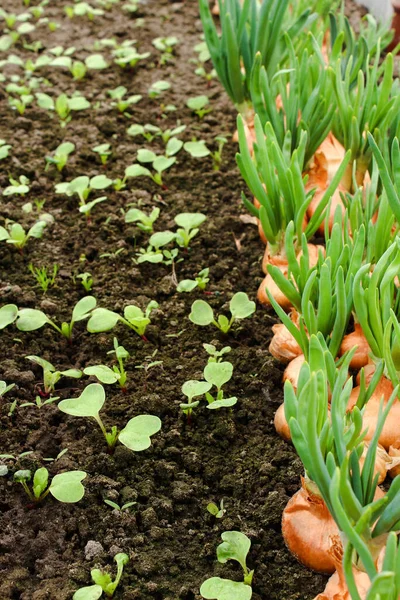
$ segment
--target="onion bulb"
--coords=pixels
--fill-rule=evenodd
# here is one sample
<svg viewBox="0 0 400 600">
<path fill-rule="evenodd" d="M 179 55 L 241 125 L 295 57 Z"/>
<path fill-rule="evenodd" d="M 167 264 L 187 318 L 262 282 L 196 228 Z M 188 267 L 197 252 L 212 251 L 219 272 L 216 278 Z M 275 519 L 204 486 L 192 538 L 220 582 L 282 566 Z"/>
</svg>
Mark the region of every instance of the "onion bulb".
<svg viewBox="0 0 400 600">
<path fill-rule="evenodd" d="M 378 481 L 378 485 L 382 483 L 385 479 L 388 472 L 391 474 L 392 470 L 396 470 L 397 468 L 400 473 L 400 467 L 396 466 L 400 464 L 400 450 L 397 457 L 390 455 L 390 448 L 388 454 L 386 451 L 380 444 L 377 447 L 375 462 L 374 472 L 374 476 L 379 475 Z M 363 452 L 359 460 L 360 465 L 361 469 L 364 464 L 369 444 L 365 443 Z"/>
<path fill-rule="evenodd" d="M 368 364 L 370 348 L 361 327 L 359 323 L 355 323 L 353 332 L 345 336 L 344 336 L 339 352 L 339 356 L 341 356 L 350 350 L 357 346 L 356 351 L 350 363 L 351 369 L 359 370 Z"/>
<path fill-rule="evenodd" d="M 297 388 L 298 380 L 301 368 L 305 362 L 305 358 L 304 354 L 299 354 L 298 356 L 291 360 L 284 372 L 283 379 L 284 383 L 286 380 L 290 381 L 295 391 Z"/>
<path fill-rule="evenodd" d="M 269 351 L 279 362 L 287 363 L 303 353 L 300 346 L 284 324 L 281 323 L 273 325 L 272 330 L 274 334 L 269 346 Z M 290 317 L 293 322 L 298 328 L 299 316 L 296 310 L 291 310 Z"/>
<path fill-rule="evenodd" d="M 400 439 L 396 443 L 390 446 L 388 452 L 389 456 L 393 462 L 389 469 L 389 475 L 393 478 L 400 474 Z"/>
<path fill-rule="evenodd" d="M 274 421 L 274 425 L 277 433 L 281 437 L 286 441 L 291 441 L 291 434 L 289 426 L 285 416 L 284 403 L 282 403 L 277 410 L 275 414 Z"/>
</svg>

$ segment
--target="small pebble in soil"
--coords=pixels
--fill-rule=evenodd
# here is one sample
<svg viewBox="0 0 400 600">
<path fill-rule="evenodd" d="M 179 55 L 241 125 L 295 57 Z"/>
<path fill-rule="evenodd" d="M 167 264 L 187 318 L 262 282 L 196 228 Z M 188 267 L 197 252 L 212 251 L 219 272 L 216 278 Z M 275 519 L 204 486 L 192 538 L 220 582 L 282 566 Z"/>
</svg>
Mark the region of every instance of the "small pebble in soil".
<svg viewBox="0 0 400 600">
<path fill-rule="evenodd" d="M 86 560 L 91 560 L 96 557 L 98 557 L 104 553 L 104 549 L 101 543 L 94 540 L 89 540 L 86 545 L 84 551 L 85 556 Z"/>
</svg>

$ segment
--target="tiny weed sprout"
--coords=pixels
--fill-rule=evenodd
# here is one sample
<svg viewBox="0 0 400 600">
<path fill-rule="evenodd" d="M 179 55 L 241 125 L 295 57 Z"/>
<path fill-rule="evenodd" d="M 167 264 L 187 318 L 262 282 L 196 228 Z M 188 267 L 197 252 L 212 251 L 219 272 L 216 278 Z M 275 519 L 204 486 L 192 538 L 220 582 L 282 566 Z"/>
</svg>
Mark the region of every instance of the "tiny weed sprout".
<svg viewBox="0 0 400 600">
<path fill-rule="evenodd" d="M 83 372 L 87 375 L 96 377 L 102 384 L 115 384 L 117 381 L 123 391 L 126 392 L 126 385 L 127 375 L 124 367 L 124 363 L 130 356 L 129 352 L 122 346 L 119 346 L 117 338 L 115 336 L 113 341 L 114 349 L 107 354 L 114 354 L 118 362 L 118 365 L 114 365 L 112 369 L 104 365 L 96 365 L 85 368 Z"/>
<path fill-rule="evenodd" d="M 159 97 L 162 93 L 171 88 L 171 84 L 166 81 L 160 80 L 153 83 L 148 90 L 148 96 L 153 99 L 155 99 Z"/>
<path fill-rule="evenodd" d="M 209 274 L 209 268 L 205 268 L 199 272 L 197 277 L 193 280 L 188 279 L 180 281 L 177 286 L 177 292 L 190 292 L 197 288 L 204 291 L 207 285 L 210 280 L 208 276 Z"/>
<path fill-rule="evenodd" d="M 219 315 L 217 321 L 215 320 L 213 310 L 209 304 L 203 300 L 197 300 L 192 304 L 191 311 L 189 318 L 194 324 L 201 326 L 206 326 L 212 324 L 216 326 L 222 333 L 228 333 L 235 321 L 250 317 L 255 311 L 256 307 L 255 302 L 250 301 L 246 293 L 242 292 L 237 292 L 232 298 L 229 306 L 232 317 L 229 319 L 223 315 Z"/>
<path fill-rule="evenodd" d="M 64 142 L 58 146 L 54 152 L 54 156 L 46 156 L 46 172 L 50 165 L 55 165 L 58 171 L 62 171 L 67 164 L 69 156 L 75 149 L 75 145 L 71 142 Z"/>
<path fill-rule="evenodd" d="M 211 152 L 211 156 L 213 160 L 213 170 L 217 171 L 221 169 L 220 168 L 222 163 L 222 153 L 224 145 L 228 142 L 227 138 L 223 136 L 216 136 L 214 139 L 214 143 L 215 141 L 218 145 L 218 149 L 213 152 Z"/>
<path fill-rule="evenodd" d="M 212 409 L 229 408 L 233 406 L 237 403 L 237 398 L 235 397 L 224 398 L 224 393 L 222 387 L 232 378 L 233 370 L 233 365 L 229 362 L 225 361 L 223 362 L 208 362 L 204 370 L 203 374 L 206 381 L 217 388 L 217 394 L 215 399 L 213 395 L 208 392 L 206 393 L 206 397 L 208 404 L 207 408 Z"/>
<path fill-rule="evenodd" d="M 49 474 L 46 468 L 43 467 L 36 470 L 32 477 L 32 472 L 29 470 L 20 470 L 14 473 L 14 481 L 20 483 L 31 501 L 35 503 L 41 503 L 49 493 L 57 500 L 63 503 L 74 503 L 78 502 L 83 498 L 85 491 L 81 481 L 86 478 L 87 474 L 82 471 L 71 471 L 55 475 L 49 486 Z M 28 484 L 32 479 L 32 483 L 31 490 Z"/>
<path fill-rule="evenodd" d="M 72 112 L 75 112 L 88 109 L 90 107 L 90 103 L 83 96 L 77 95 L 69 98 L 64 94 L 59 95 L 55 100 L 50 96 L 44 93 L 39 92 L 35 94 L 39 107 L 49 111 L 53 111 L 56 112 L 60 120 L 61 127 L 65 127 L 72 119 Z"/>
<path fill-rule="evenodd" d="M 26 176 L 21 175 L 18 180 L 10 177 L 9 179 L 10 185 L 6 187 L 3 191 L 3 195 L 6 196 L 14 195 L 14 194 L 23 196 L 28 193 L 30 189 L 29 185 L 30 181 Z"/>
<path fill-rule="evenodd" d="M 207 114 L 213 110 L 210 108 L 208 108 L 209 102 L 209 98 L 204 95 L 195 97 L 189 98 L 186 103 L 189 108 L 201 119 Z"/>
<path fill-rule="evenodd" d="M 34 402 L 26 402 L 22 404 L 19 405 L 19 408 L 32 407 L 38 408 L 39 410 L 45 406 L 53 403 L 60 399 L 58 398 L 60 397 L 51 397 L 46 400 L 42 400 L 44 399 L 39 395 L 37 395 Z"/>
<path fill-rule="evenodd" d="M 113 108 L 114 106 L 122 113 L 126 113 L 127 109 L 136 104 L 142 99 L 142 95 L 134 95 L 124 98 L 127 92 L 127 88 L 123 86 L 118 86 L 117 88 L 107 91 L 112 100 L 111 105 Z"/>
<path fill-rule="evenodd" d="M 205 343 L 204 342 L 203 347 L 209 356 L 208 361 L 209 363 L 216 362 L 221 362 L 224 355 L 230 352 L 231 352 L 231 347 L 228 346 L 224 347 L 219 351 L 217 349 L 214 345 Z"/>
<path fill-rule="evenodd" d="M 100 158 L 102 165 L 106 165 L 107 162 L 109 157 L 111 156 L 112 152 L 110 149 L 111 145 L 107 143 L 93 147 L 92 151 L 98 154 Z"/>
<path fill-rule="evenodd" d="M 151 445 L 151 436 L 158 432 L 161 428 L 161 421 L 158 417 L 151 415 L 139 415 L 130 419 L 124 428 L 120 432 L 116 426 L 112 426 L 108 433 L 99 414 L 105 402 L 105 392 L 103 386 L 99 384 L 89 384 L 78 398 L 74 398 L 61 401 L 57 406 L 61 411 L 71 416 L 93 418 L 98 424 L 104 436 L 110 451 L 114 449 L 118 440 L 129 449 L 135 451 L 142 451 L 148 449 Z"/>
<path fill-rule="evenodd" d="M 187 403 L 181 403 L 180 407 L 184 414 L 186 414 L 189 422 L 190 422 L 192 413 L 194 408 L 198 406 L 200 402 L 199 400 L 194 402 L 192 400 L 196 397 L 202 396 L 208 392 L 211 388 L 212 384 L 206 381 L 188 380 L 182 386 L 181 390 L 184 395 L 188 397 Z"/>
<path fill-rule="evenodd" d="M 30 238 L 40 239 L 46 226 L 46 222 L 42 220 L 38 220 L 27 232 L 19 223 L 8 223 L 7 228 L 0 226 L 0 241 L 5 241 L 9 244 L 13 244 L 18 250 L 22 251 Z"/>
<path fill-rule="evenodd" d="M 176 241 L 178 245 L 184 248 L 188 248 L 192 239 L 196 236 L 199 231 L 200 225 L 206 220 L 206 216 L 201 213 L 181 213 L 174 218 L 175 223 L 177 224 L 179 228 L 176 234 Z"/>
<path fill-rule="evenodd" d="M 60 327 L 47 317 L 45 313 L 39 310 L 27 308 L 18 310 L 16 326 L 21 331 L 30 332 L 41 328 L 46 324 L 50 325 L 60 334 L 71 342 L 73 329 L 75 323 L 89 318 L 96 305 L 96 299 L 91 296 L 86 296 L 77 302 L 73 310 L 70 322 L 63 322 Z M 1 323 L 1 314 L 0 321 Z"/>
<path fill-rule="evenodd" d="M 83 273 L 76 276 L 76 279 L 80 279 L 79 280 L 86 292 L 90 292 L 92 290 L 94 281 L 92 277 L 91 273 L 87 272 Z"/>
<path fill-rule="evenodd" d="M 50 287 L 52 287 L 55 283 L 59 268 L 58 264 L 54 264 L 52 271 L 45 266 L 41 267 L 34 267 L 32 263 L 30 263 L 28 268 L 31 273 L 36 281 L 36 285 L 42 289 L 43 293 L 46 293 Z"/>
<path fill-rule="evenodd" d="M 108 499 L 104 499 L 104 502 L 109 506 L 115 510 L 119 512 L 124 512 L 126 511 L 137 503 L 138 502 L 128 502 L 122 505 L 118 505 L 117 503 L 112 501 Z"/>
<path fill-rule="evenodd" d="M 75 369 L 68 369 L 64 371 L 57 371 L 51 363 L 40 357 L 34 355 L 30 355 L 25 357 L 32 362 L 40 366 L 43 370 L 43 395 L 47 396 L 54 392 L 56 385 L 61 378 L 62 377 L 66 377 L 78 379 L 82 377 L 82 371 Z"/>
<path fill-rule="evenodd" d="M 150 301 L 144 312 L 138 307 L 132 304 L 124 308 L 124 318 L 117 313 L 107 309 L 99 308 L 93 311 L 88 322 L 87 328 L 90 333 L 97 333 L 111 330 L 119 321 L 135 331 L 142 339 L 146 340 L 145 333 L 147 326 L 151 323 L 150 316 L 152 311 L 158 307 L 157 301 Z"/>
<path fill-rule="evenodd" d="M 108 572 L 98 569 L 92 569 L 91 574 L 92 580 L 94 581 L 95 585 L 82 588 L 76 592 L 73 597 L 73 600 L 96 600 L 100 598 L 104 592 L 108 599 L 113 597 L 115 591 L 118 586 L 122 576 L 124 567 L 129 562 L 129 556 L 124 553 L 119 553 L 114 556 L 114 560 L 117 565 L 117 574 L 114 581 Z"/>
<path fill-rule="evenodd" d="M 252 591 L 251 587 L 254 571 L 249 570 L 246 563 L 248 553 L 250 549 L 251 543 L 246 535 L 237 531 L 227 531 L 221 534 L 222 542 L 217 548 L 217 558 L 220 563 L 224 564 L 229 560 L 235 560 L 240 564 L 243 570 L 244 579 L 243 583 L 234 582 L 216 577 L 210 578 L 203 583 L 200 589 L 200 593 L 205 600 L 250 600 L 252 596 Z"/>
<path fill-rule="evenodd" d="M 146 233 L 153 233 L 153 226 L 155 222 L 158 218 L 160 213 L 160 209 L 156 206 L 149 215 L 148 215 L 141 210 L 137 208 L 133 208 L 129 209 L 125 215 L 125 223 L 136 223 L 140 230 Z"/>
<path fill-rule="evenodd" d="M 0 140 L 0 160 L 2 160 L 8 157 L 9 155 L 9 150 L 13 147 L 9 144 L 7 144 L 5 140 L 1 139 Z"/>
<path fill-rule="evenodd" d="M 226 509 L 224 507 L 224 503 L 223 499 L 221 499 L 219 508 L 214 502 L 209 503 L 207 506 L 207 511 L 216 518 L 219 519 L 223 518 L 226 513 Z"/>
<path fill-rule="evenodd" d="M 15 384 L 14 383 L 7 385 L 5 381 L 1 380 L 0 381 L 0 398 L 10 391 L 15 387 Z"/>
</svg>

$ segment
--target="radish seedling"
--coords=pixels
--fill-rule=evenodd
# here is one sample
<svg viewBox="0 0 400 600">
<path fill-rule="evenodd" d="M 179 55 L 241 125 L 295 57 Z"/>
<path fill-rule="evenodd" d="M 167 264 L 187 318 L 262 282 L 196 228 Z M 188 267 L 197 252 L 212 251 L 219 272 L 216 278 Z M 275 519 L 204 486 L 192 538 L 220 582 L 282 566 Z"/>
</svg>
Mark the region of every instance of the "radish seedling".
<svg viewBox="0 0 400 600">
<path fill-rule="evenodd" d="M 67 503 L 74 503 L 79 501 L 83 498 L 85 491 L 81 482 L 88 475 L 82 471 L 70 471 L 55 475 L 49 486 L 49 474 L 47 469 L 43 467 L 36 470 L 33 475 L 32 486 L 31 490 L 28 485 L 32 478 L 32 472 L 29 470 L 20 470 L 14 473 L 14 481 L 20 483 L 31 501 L 35 503 L 41 502 L 49 493 L 60 502 Z"/>
<path fill-rule="evenodd" d="M 152 99 L 159 97 L 162 93 L 171 88 L 171 84 L 166 81 L 160 80 L 153 83 L 148 90 L 148 96 Z"/>
<path fill-rule="evenodd" d="M 48 167 L 53 164 L 57 167 L 57 170 L 61 172 L 66 165 L 68 161 L 69 156 L 75 149 L 75 144 L 71 142 L 64 142 L 58 146 L 54 152 L 54 156 L 46 156 L 45 160 L 47 164 L 45 170 L 47 171 Z"/>
<path fill-rule="evenodd" d="M 17 248 L 22 251 L 30 238 L 40 239 L 46 226 L 46 222 L 42 220 L 38 220 L 27 232 L 19 223 L 8 223 L 7 228 L 0 226 L 0 241 L 5 241 L 9 244 L 13 244 Z"/>
<path fill-rule="evenodd" d="M 180 281 L 177 286 L 177 292 L 190 292 L 197 288 L 201 290 L 205 290 L 207 284 L 210 280 L 208 276 L 209 274 L 209 268 L 205 268 L 199 272 L 197 277 L 193 280 L 188 279 Z"/>
<path fill-rule="evenodd" d="M 26 176 L 21 175 L 18 180 L 10 177 L 9 181 L 11 185 L 7 186 L 3 191 L 3 196 L 7 196 L 15 194 L 23 196 L 28 193 L 30 189 L 29 185 L 30 181 Z"/>
<path fill-rule="evenodd" d="M 62 377 L 68 377 L 78 379 L 82 377 L 82 371 L 75 369 L 68 369 L 64 371 L 57 371 L 53 365 L 49 362 L 42 358 L 34 355 L 30 355 L 25 357 L 41 367 L 43 371 L 43 379 L 44 395 L 47 396 L 54 392 L 56 385 L 61 378 Z"/>
<path fill-rule="evenodd" d="M 16 110 L 20 115 L 24 115 L 27 106 L 29 106 L 33 101 L 35 97 L 31 94 L 22 94 L 17 98 L 10 96 L 8 98 L 8 103 L 11 108 Z"/>
<path fill-rule="evenodd" d="M 256 307 L 255 302 L 250 301 L 246 293 L 242 292 L 237 292 L 232 298 L 229 306 L 232 317 L 229 319 L 223 315 L 218 315 L 218 322 L 214 318 L 214 314 L 213 310 L 209 304 L 203 300 L 196 300 L 192 305 L 191 311 L 189 318 L 194 324 L 201 326 L 214 325 L 224 333 L 228 333 L 235 321 L 249 317 L 255 312 Z"/>
<path fill-rule="evenodd" d="M 176 234 L 176 241 L 178 245 L 184 248 L 188 248 L 191 240 L 196 236 L 199 231 L 199 227 L 207 218 L 204 214 L 200 213 L 182 213 L 177 215 L 174 219 L 179 228 Z"/>
<path fill-rule="evenodd" d="M 72 6 L 66 6 L 64 9 L 66 14 L 69 18 L 73 18 L 75 16 L 88 16 L 89 20 L 93 20 L 95 16 L 100 16 L 104 15 L 104 11 L 101 9 L 95 8 L 83 0 L 82 2 L 79 2 Z"/>
<path fill-rule="evenodd" d="M 0 398 L 1 398 L 12 389 L 16 386 L 15 385 L 14 383 L 7 385 L 5 381 L 1 380 L 0 381 Z"/>
<path fill-rule="evenodd" d="M 79 279 L 86 292 L 90 292 L 92 289 L 94 281 L 92 277 L 91 273 L 85 272 L 86 273 L 78 274 L 75 279 Z"/>
<path fill-rule="evenodd" d="M 93 147 L 92 151 L 98 154 L 100 158 L 102 165 L 106 165 L 107 162 L 109 157 L 111 156 L 112 152 L 110 149 L 111 145 L 107 143 Z"/>
<path fill-rule="evenodd" d="M 202 158 L 207 156 L 211 154 L 210 150 L 207 147 L 204 140 L 198 140 L 194 139 L 191 141 L 185 142 L 183 146 L 184 150 L 190 154 L 194 158 Z"/>
<path fill-rule="evenodd" d="M 131 68 L 135 67 L 138 62 L 147 58 L 151 55 L 147 52 L 140 54 L 137 50 L 133 45 L 136 42 L 128 39 L 112 52 L 114 58 L 114 62 L 119 66 L 123 68 L 130 66 Z"/>
<path fill-rule="evenodd" d="M 137 223 L 138 228 L 147 233 L 153 233 L 153 226 L 155 222 L 158 218 L 161 210 L 157 207 L 155 207 L 148 216 L 141 210 L 137 208 L 133 208 L 129 209 L 125 215 L 125 223 Z"/>
<path fill-rule="evenodd" d="M 67 414 L 72 416 L 92 418 L 97 422 L 102 431 L 108 446 L 110 450 L 113 450 L 118 440 L 129 449 L 135 451 L 142 451 L 148 449 L 151 444 L 151 436 L 158 432 L 161 428 L 161 421 L 158 417 L 151 415 L 139 415 L 130 419 L 125 427 L 120 432 L 116 426 L 112 426 L 108 433 L 99 414 L 105 402 L 105 392 L 103 386 L 99 384 L 89 384 L 78 398 L 73 398 L 61 401 L 58 405 L 59 409 Z"/>
<path fill-rule="evenodd" d="M 188 399 L 187 403 L 181 403 L 180 408 L 182 409 L 183 413 L 187 415 L 188 423 L 191 421 L 191 417 L 193 409 L 199 405 L 200 401 L 192 402 L 193 398 L 197 397 L 202 396 L 208 392 L 211 388 L 212 384 L 206 381 L 188 380 L 182 386 L 181 391 Z"/>
<path fill-rule="evenodd" d="M 125 113 L 128 108 L 137 103 L 142 99 L 142 95 L 135 95 L 129 96 L 125 99 L 124 97 L 127 92 L 127 88 L 124 86 L 119 86 L 116 88 L 107 92 L 114 101 L 115 102 L 111 102 L 111 106 L 116 106 L 120 112 Z"/>
<path fill-rule="evenodd" d="M 124 308 L 124 318 L 117 313 L 107 309 L 102 308 L 98 308 L 92 311 L 87 327 L 88 331 L 92 333 L 96 333 L 110 331 L 119 321 L 133 330 L 141 337 L 145 340 L 145 332 L 148 325 L 151 322 L 150 315 L 153 310 L 158 307 L 157 301 L 150 301 L 144 312 L 138 307 L 134 305 L 129 305 Z"/>
<path fill-rule="evenodd" d="M 157 184 L 163 186 L 162 173 L 171 167 L 176 161 L 176 157 L 169 157 L 158 155 L 151 151 L 146 149 L 139 149 L 137 153 L 137 158 L 139 162 L 144 163 L 150 163 L 156 172 L 157 173 L 153 174 L 147 169 L 142 167 L 140 175 L 144 176 L 148 176 Z"/>
<path fill-rule="evenodd" d="M 7 144 L 5 140 L 1 139 L 0 140 L 0 160 L 2 160 L 8 157 L 9 153 L 9 150 L 13 147 L 9 144 Z"/>
<path fill-rule="evenodd" d="M 214 502 L 209 503 L 207 506 L 207 511 L 216 518 L 219 519 L 224 518 L 222 517 L 226 514 L 226 510 L 224 507 L 224 503 L 223 499 L 221 499 L 219 508 Z"/>
<path fill-rule="evenodd" d="M 88 109 L 90 107 L 90 103 L 83 96 L 77 95 L 69 97 L 65 94 L 59 95 L 55 100 L 47 94 L 39 92 L 35 94 L 38 102 L 39 107 L 49 111 L 55 111 L 59 118 L 61 127 L 65 127 L 71 120 L 73 111 L 79 111 Z"/>
<path fill-rule="evenodd" d="M 112 384 L 118 382 L 123 392 L 126 392 L 126 385 L 127 375 L 124 367 L 124 363 L 130 356 L 129 352 L 122 346 L 118 346 L 118 341 L 115 336 L 113 341 L 114 349 L 107 354 L 115 354 L 119 365 L 113 365 L 112 369 L 105 365 L 96 365 L 85 368 L 83 372 L 85 375 L 94 376 L 103 384 Z"/>
<path fill-rule="evenodd" d="M 223 362 L 208 362 L 204 370 L 203 374 L 206 381 L 217 388 L 217 394 L 215 399 L 213 395 L 208 392 L 206 394 L 206 398 L 208 402 L 207 408 L 210 409 L 229 408 L 233 406 L 237 403 L 237 397 L 224 398 L 224 395 L 222 387 L 232 378 L 233 370 L 233 365 L 229 362 L 225 361 Z"/>
<path fill-rule="evenodd" d="M 112 598 L 122 576 L 124 566 L 126 565 L 129 560 L 128 554 L 123 553 L 119 553 L 114 556 L 114 559 L 117 564 L 117 574 L 115 580 L 112 579 L 108 572 L 98 569 L 93 569 L 91 572 L 92 579 L 95 583 L 95 585 L 82 588 L 76 592 L 73 597 L 73 600 L 96 600 L 100 598 L 104 592 L 107 598 Z"/>
<path fill-rule="evenodd" d="M 40 409 L 45 406 L 53 403 L 57 401 L 61 397 L 51 397 L 46 400 L 42 400 L 44 399 L 39 395 L 36 395 L 35 400 L 34 402 L 26 402 L 22 404 L 19 405 L 19 408 L 30 407 L 35 407 L 39 409 Z"/>
<path fill-rule="evenodd" d="M 209 355 L 208 362 L 209 363 L 217 362 L 218 363 L 222 361 L 223 356 L 231 351 L 231 347 L 227 346 L 223 347 L 219 352 L 214 345 L 205 343 L 204 342 L 203 347 Z"/>
<path fill-rule="evenodd" d="M 211 156 L 213 160 L 213 170 L 218 171 L 219 171 L 222 163 L 222 153 L 224 145 L 228 142 L 227 138 L 223 136 L 216 136 L 213 141 L 218 143 L 218 149 L 213 152 L 211 152 Z"/>
<path fill-rule="evenodd" d="M 170 231 L 165 231 L 161 232 L 157 232 L 152 235 L 149 240 L 149 245 L 145 251 L 144 247 L 140 249 L 136 260 L 138 264 L 145 262 L 149 262 L 154 264 L 164 262 L 166 251 L 161 249 L 171 243 L 175 238 L 176 234 Z"/>
<path fill-rule="evenodd" d="M 158 37 L 152 40 L 152 44 L 153 44 L 155 48 L 162 52 L 160 60 L 160 65 L 166 64 L 171 58 L 172 53 L 173 55 L 174 48 L 178 43 L 178 38 L 174 36 L 169 36 L 167 37 Z"/>
<path fill-rule="evenodd" d="M 201 119 L 207 114 L 213 110 L 211 108 L 207 108 L 209 104 L 209 99 L 206 95 L 202 95 L 187 99 L 186 105 Z"/>
<path fill-rule="evenodd" d="M 161 130 L 161 128 L 151 124 L 139 125 L 141 124 L 133 124 L 128 128 L 127 133 L 133 137 L 138 135 L 142 135 L 147 141 L 151 142 L 157 137 L 161 137 L 164 143 L 167 143 L 171 138 L 180 134 L 186 129 L 186 125 L 180 125 L 172 129 Z"/>
</svg>

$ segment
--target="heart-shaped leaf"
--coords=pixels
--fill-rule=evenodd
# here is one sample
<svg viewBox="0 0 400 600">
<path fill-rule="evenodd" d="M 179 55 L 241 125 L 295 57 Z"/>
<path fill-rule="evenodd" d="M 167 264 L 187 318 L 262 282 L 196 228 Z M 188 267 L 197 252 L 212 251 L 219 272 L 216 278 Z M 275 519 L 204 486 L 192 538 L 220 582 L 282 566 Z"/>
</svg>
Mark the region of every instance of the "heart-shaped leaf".
<svg viewBox="0 0 400 600">
<path fill-rule="evenodd" d="M 84 369 L 84 374 L 89 375 L 89 376 L 94 375 L 101 383 L 108 384 L 112 384 L 118 381 L 118 376 L 113 370 L 108 367 L 104 365 L 94 365 Z"/>
<path fill-rule="evenodd" d="M 128 166 L 125 170 L 125 178 L 132 177 L 147 176 L 151 177 L 151 172 L 146 168 L 138 164 L 133 164 L 135 165 Z"/>
<path fill-rule="evenodd" d="M 189 319 L 194 323 L 201 326 L 206 326 L 212 323 L 214 319 L 213 311 L 211 307 L 208 303 L 203 300 L 196 300 L 192 305 L 190 314 Z"/>
<path fill-rule="evenodd" d="M 6 327 L 10 324 L 14 322 L 17 317 L 18 313 L 18 307 L 13 304 L 8 304 L 0 307 L 0 330 Z"/>
<path fill-rule="evenodd" d="M 70 471 L 56 475 L 53 479 L 50 486 L 50 492 L 58 501 L 66 503 L 74 503 L 79 501 L 84 497 L 85 490 L 81 482 L 88 475 L 83 471 Z"/>
<path fill-rule="evenodd" d="M 242 319 L 248 317 L 254 313 L 256 309 L 255 301 L 250 301 L 246 293 L 242 292 L 237 292 L 232 298 L 230 302 L 230 309 L 232 316 L 238 319 Z"/>
<path fill-rule="evenodd" d="M 180 227 L 186 230 L 189 230 L 194 228 L 198 228 L 206 219 L 206 215 L 199 213 L 179 213 L 174 219 L 175 223 Z"/>
<path fill-rule="evenodd" d="M 212 386 L 212 384 L 205 381 L 192 380 L 188 380 L 183 384 L 181 389 L 182 393 L 190 399 L 204 394 L 210 390 Z"/>
<path fill-rule="evenodd" d="M 219 562 L 224 564 L 229 560 L 236 560 L 243 568 L 244 572 L 246 572 L 246 558 L 250 549 L 251 543 L 248 537 L 240 531 L 227 531 L 221 534 L 221 537 L 223 541 L 217 548 L 217 558 Z"/>
<path fill-rule="evenodd" d="M 102 332 L 111 330 L 117 323 L 121 316 L 114 312 L 107 309 L 101 308 L 96 308 L 91 314 L 90 318 L 87 325 L 87 330 L 90 332 Z"/>
<path fill-rule="evenodd" d="M 130 449 L 136 451 L 141 451 L 150 447 L 151 443 L 150 437 L 159 431 L 162 425 L 161 421 L 158 417 L 151 415 L 138 415 L 130 420 L 125 427 L 120 433 L 118 438 L 120 442 Z"/>
<path fill-rule="evenodd" d="M 96 307 L 96 299 L 92 296 L 86 296 L 78 301 L 73 310 L 72 315 L 72 321 L 75 322 L 82 320 L 88 317 L 90 312 Z"/>
<path fill-rule="evenodd" d="M 49 322 L 48 318 L 42 311 L 35 309 L 22 309 L 18 311 L 17 321 L 16 324 L 18 329 L 22 331 L 32 331 L 36 330 L 40 328 L 44 325 Z"/>
<path fill-rule="evenodd" d="M 252 588 L 249 586 L 241 582 L 235 582 L 217 577 L 213 577 L 205 581 L 200 588 L 200 593 L 205 600 L 250 600 L 252 596 Z"/>
<path fill-rule="evenodd" d="M 82 588 L 78 590 L 74 593 L 73 600 L 98 600 L 103 595 L 103 590 L 101 586 L 96 584 L 96 585 L 89 586 Z"/>
<path fill-rule="evenodd" d="M 139 149 L 137 153 L 137 158 L 139 162 L 146 163 L 151 163 L 156 159 L 157 155 L 152 151 L 145 149 Z"/>
<path fill-rule="evenodd" d="M 103 406 L 105 401 L 105 392 L 102 385 L 94 383 L 95 384 L 89 384 L 78 398 L 73 398 L 64 400 L 59 403 L 58 407 L 61 411 L 73 416 L 88 417 L 96 418 L 99 412 Z"/>
<path fill-rule="evenodd" d="M 204 370 L 204 378 L 210 383 L 214 385 L 219 389 L 226 383 L 231 379 L 233 371 L 233 367 L 232 363 L 226 361 L 221 363 L 212 362 L 207 364 Z"/>
<path fill-rule="evenodd" d="M 149 244 L 155 248 L 159 248 L 164 246 L 168 244 L 174 240 L 176 234 L 170 231 L 167 230 L 162 232 L 157 232 L 152 235 L 149 240 Z"/>
</svg>

